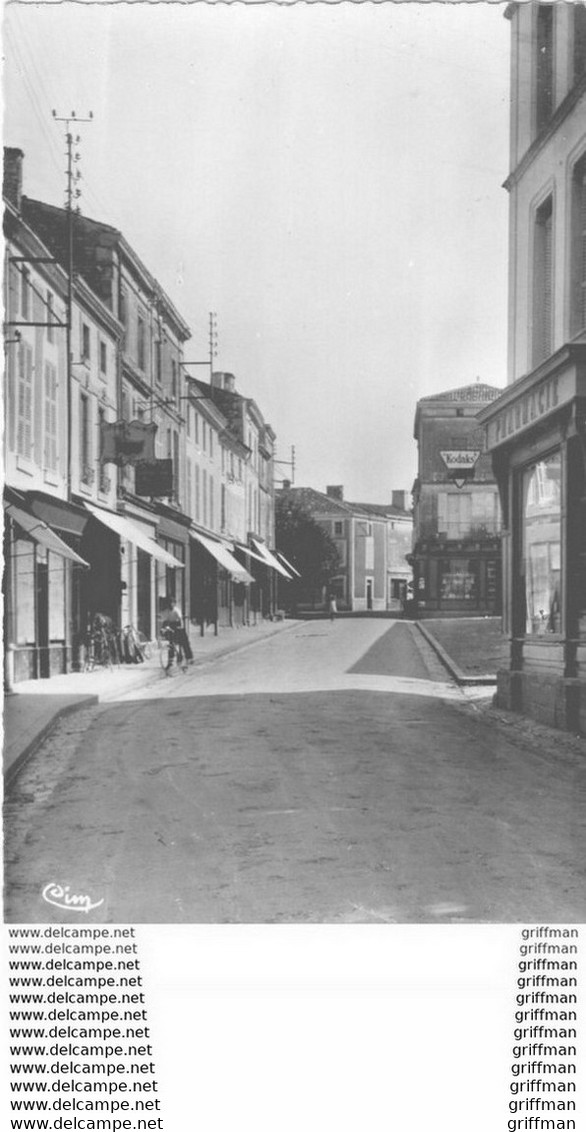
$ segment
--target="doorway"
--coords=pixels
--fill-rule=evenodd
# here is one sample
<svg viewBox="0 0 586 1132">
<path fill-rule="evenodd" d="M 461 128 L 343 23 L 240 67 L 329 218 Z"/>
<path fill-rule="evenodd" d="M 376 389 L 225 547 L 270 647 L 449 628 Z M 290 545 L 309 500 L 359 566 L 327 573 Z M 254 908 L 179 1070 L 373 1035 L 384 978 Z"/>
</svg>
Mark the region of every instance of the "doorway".
<svg viewBox="0 0 586 1132">
<path fill-rule="evenodd" d="M 366 606 L 367 610 L 373 610 L 373 579 L 369 577 L 366 580 Z"/>
</svg>

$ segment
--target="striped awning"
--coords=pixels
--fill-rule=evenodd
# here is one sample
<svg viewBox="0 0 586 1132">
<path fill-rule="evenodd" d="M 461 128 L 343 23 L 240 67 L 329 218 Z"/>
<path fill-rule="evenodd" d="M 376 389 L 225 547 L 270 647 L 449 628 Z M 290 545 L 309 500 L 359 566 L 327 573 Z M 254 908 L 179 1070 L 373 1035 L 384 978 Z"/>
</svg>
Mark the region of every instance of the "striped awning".
<svg viewBox="0 0 586 1132">
<path fill-rule="evenodd" d="M 205 536 L 199 532 L 191 530 L 190 537 L 202 545 L 233 578 L 235 581 L 246 584 L 254 582 L 254 579 L 250 574 L 235 557 L 227 547 L 223 544 Z"/>
<path fill-rule="evenodd" d="M 71 548 L 42 520 L 35 515 L 9 502 L 5 507 L 6 512 L 28 536 L 51 552 L 89 569 L 89 564 Z"/>
</svg>

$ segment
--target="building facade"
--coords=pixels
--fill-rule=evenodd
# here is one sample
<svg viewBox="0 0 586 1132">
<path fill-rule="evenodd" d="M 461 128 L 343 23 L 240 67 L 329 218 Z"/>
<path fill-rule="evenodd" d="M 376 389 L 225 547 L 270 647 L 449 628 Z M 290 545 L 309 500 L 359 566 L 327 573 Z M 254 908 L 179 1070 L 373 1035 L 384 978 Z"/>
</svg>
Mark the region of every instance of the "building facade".
<svg viewBox="0 0 586 1132">
<path fill-rule="evenodd" d="M 510 666 L 498 674 L 497 703 L 561 727 L 586 733 L 586 5 L 529 3 L 509 6 L 512 52 L 510 173 L 506 183 L 510 198 L 508 388 L 481 416 L 500 489 L 503 514 L 504 622 L 510 643 Z"/>
<path fill-rule="evenodd" d="M 412 530 L 412 516 L 405 506 L 405 492 L 393 492 L 393 502 L 386 506 L 345 501 L 343 485 L 329 485 L 324 494 L 312 488 L 295 488 L 286 481 L 281 492 L 309 514 L 330 536 L 338 552 L 339 563 L 337 573 L 330 579 L 328 589 L 335 597 L 339 610 L 369 612 L 402 611 L 407 589 L 412 573 L 406 558 L 411 546 Z M 312 595 L 310 604 L 318 607 L 326 603 L 327 592 Z"/>
<path fill-rule="evenodd" d="M 414 611 L 418 617 L 494 615 L 500 613 L 500 510 L 498 489 L 490 458 L 485 451 L 484 431 L 477 422 L 477 413 L 497 398 L 501 390 L 485 384 L 475 383 L 418 400 L 413 433 L 418 445 L 418 474 L 413 488 L 414 520 L 412 557 L 414 578 Z"/>
<path fill-rule="evenodd" d="M 111 619 L 117 627 L 133 626 L 150 639 L 155 639 L 168 601 L 181 606 L 187 626 L 202 634 L 210 626 L 249 624 L 275 611 L 276 575 L 282 568 L 269 549 L 274 546 L 273 464 L 275 435 L 253 401 L 235 392 L 233 375 L 214 374 L 208 385 L 191 376 L 184 352 L 191 331 L 167 295 L 118 230 L 107 225 L 22 196 L 23 152 L 8 148 L 4 167 L 6 484 L 5 507 L 5 633 L 8 682 L 75 669 L 83 664 L 90 626 L 97 612 Z M 70 248 L 75 272 L 68 275 Z"/>
</svg>

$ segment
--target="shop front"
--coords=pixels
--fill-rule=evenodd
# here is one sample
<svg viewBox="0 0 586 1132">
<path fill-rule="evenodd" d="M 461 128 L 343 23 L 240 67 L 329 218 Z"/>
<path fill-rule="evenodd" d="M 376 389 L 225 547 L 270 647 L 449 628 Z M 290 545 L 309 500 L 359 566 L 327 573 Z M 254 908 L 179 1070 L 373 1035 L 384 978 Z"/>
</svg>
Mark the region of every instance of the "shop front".
<svg viewBox="0 0 586 1132">
<path fill-rule="evenodd" d="M 81 576 L 88 572 L 88 563 L 60 537 L 57 531 L 44 522 L 32 509 L 31 503 L 6 488 L 4 544 L 4 603 L 5 685 L 9 688 L 16 682 L 27 679 L 45 678 L 67 671 L 70 663 L 72 643 L 72 596 L 79 587 Z"/>
<path fill-rule="evenodd" d="M 503 597 L 504 627 L 510 642 L 509 668 L 498 673 L 497 704 L 526 714 L 551 725 L 586 735 L 586 345 L 572 343 L 556 353 L 535 372 L 513 384 L 481 416 L 499 485 L 503 514 Z"/>
</svg>

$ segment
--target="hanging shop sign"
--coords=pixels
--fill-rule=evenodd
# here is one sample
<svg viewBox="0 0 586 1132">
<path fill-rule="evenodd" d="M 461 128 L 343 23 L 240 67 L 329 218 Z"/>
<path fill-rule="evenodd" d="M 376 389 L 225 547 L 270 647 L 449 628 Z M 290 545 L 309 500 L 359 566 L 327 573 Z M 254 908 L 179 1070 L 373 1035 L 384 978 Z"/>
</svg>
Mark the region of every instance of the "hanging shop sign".
<svg viewBox="0 0 586 1132">
<path fill-rule="evenodd" d="M 155 461 L 154 441 L 158 425 L 137 420 L 132 421 L 102 422 L 100 432 L 100 459 L 102 463 L 115 463 L 120 465 L 135 464 L 140 461 Z"/>
<path fill-rule="evenodd" d="M 458 450 L 441 451 L 440 454 L 445 465 L 450 472 L 472 471 L 474 468 L 480 456 L 480 450 L 473 450 L 464 449 Z"/>
<path fill-rule="evenodd" d="M 173 462 L 170 458 L 161 460 L 142 460 L 135 463 L 135 491 L 138 496 L 159 497 L 168 497 L 173 495 Z"/>
</svg>

